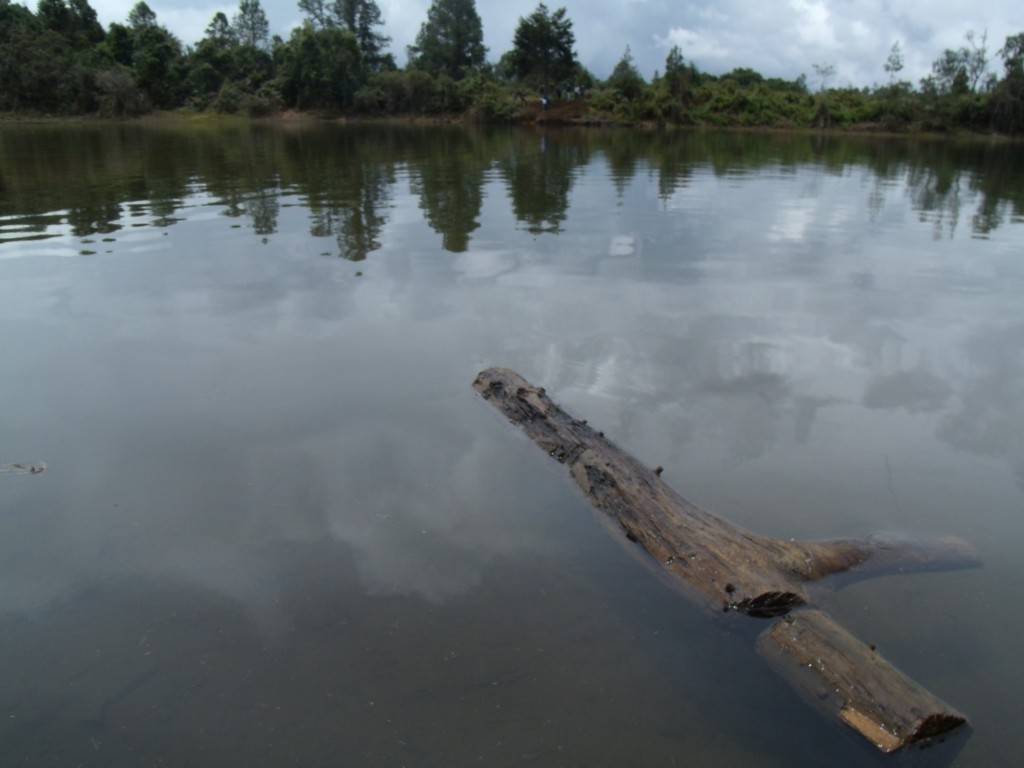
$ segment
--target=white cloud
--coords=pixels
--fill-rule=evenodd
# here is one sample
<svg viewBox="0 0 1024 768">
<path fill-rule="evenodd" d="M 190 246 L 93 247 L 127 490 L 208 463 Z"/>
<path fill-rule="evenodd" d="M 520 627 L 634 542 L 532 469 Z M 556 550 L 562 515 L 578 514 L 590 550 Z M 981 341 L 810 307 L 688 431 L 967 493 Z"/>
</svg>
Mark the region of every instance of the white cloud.
<svg viewBox="0 0 1024 768">
<path fill-rule="evenodd" d="M 836 42 L 830 21 L 830 14 L 823 0 L 811 3 L 806 0 L 792 0 L 790 6 L 797 15 L 797 19 L 795 24 L 796 32 L 802 44 L 818 47 L 834 47 Z"/>
<path fill-rule="evenodd" d="M 673 46 L 677 46 L 684 52 L 684 56 L 687 60 L 704 62 L 727 62 L 732 59 L 733 53 L 728 45 L 717 39 L 683 27 L 676 27 L 669 30 L 666 36 L 654 35 L 655 42 L 658 47 L 668 50 Z"/>
</svg>

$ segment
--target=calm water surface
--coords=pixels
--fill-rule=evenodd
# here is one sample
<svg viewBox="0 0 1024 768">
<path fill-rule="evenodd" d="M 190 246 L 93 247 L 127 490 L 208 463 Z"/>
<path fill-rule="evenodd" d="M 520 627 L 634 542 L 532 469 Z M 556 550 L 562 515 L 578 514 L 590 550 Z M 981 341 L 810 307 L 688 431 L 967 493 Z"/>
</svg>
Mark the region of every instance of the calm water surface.
<svg viewBox="0 0 1024 768">
<path fill-rule="evenodd" d="M 46 461 L 44 474 L 0 474 L 0 765 L 421 766 L 861 766 L 893 763 L 805 706 L 754 654 L 753 639 L 764 623 L 715 621 L 683 600 L 605 531 L 563 470 L 474 395 L 469 384 L 483 366 L 512 366 L 644 461 L 695 502 L 759 532 L 784 537 L 958 534 L 979 547 L 982 569 L 878 578 L 841 589 L 825 606 L 843 624 L 972 720 L 969 738 L 895 760 L 916 765 L 1019 766 L 1023 751 L 1024 619 L 1024 150 L 1019 146 L 728 134 L 561 133 L 294 126 L 120 126 L 5 126 L 0 135 L 0 462 Z"/>
</svg>

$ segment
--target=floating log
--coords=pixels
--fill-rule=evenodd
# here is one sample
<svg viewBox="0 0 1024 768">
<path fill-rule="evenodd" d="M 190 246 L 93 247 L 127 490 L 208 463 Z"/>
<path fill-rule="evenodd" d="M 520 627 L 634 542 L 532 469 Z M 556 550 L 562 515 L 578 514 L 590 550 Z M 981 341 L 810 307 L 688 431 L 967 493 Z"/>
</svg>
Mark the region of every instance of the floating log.
<svg viewBox="0 0 1024 768">
<path fill-rule="evenodd" d="M 490 368 L 479 373 L 473 387 L 551 456 L 568 466 L 571 475 L 593 505 L 621 527 L 626 537 L 640 545 L 669 573 L 692 599 L 717 611 L 734 611 L 758 618 L 781 618 L 759 636 L 758 650 L 784 678 L 813 702 L 887 752 L 950 732 L 966 722 L 965 717 L 922 688 L 820 611 L 800 608 L 812 602 L 804 586 L 835 573 L 858 579 L 881 572 L 968 567 L 978 565 L 977 553 L 966 541 L 950 537 L 927 543 L 912 543 L 878 538 L 818 542 L 784 540 L 755 534 L 704 510 L 683 498 L 660 478 L 661 468 L 646 467 L 584 422 L 570 417 L 539 388 L 509 369 Z"/>
</svg>

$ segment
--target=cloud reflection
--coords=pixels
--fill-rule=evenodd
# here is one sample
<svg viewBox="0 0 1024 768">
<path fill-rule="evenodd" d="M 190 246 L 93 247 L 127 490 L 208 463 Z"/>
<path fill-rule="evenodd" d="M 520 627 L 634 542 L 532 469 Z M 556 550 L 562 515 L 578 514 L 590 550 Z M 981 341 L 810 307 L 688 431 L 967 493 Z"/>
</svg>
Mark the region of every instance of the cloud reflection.
<svg viewBox="0 0 1024 768">
<path fill-rule="evenodd" d="M 1019 324 L 1000 328 L 991 328 L 971 338 L 965 346 L 966 356 L 976 367 L 965 378 L 959 391 L 957 406 L 945 415 L 939 425 L 938 436 L 960 450 L 983 456 L 995 457 L 1005 461 L 1015 474 L 1017 485 L 1024 493 L 1024 325 Z"/>
<path fill-rule="evenodd" d="M 549 547 L 536 509 L 576 498 L 557 467 L 538 477 L 533 447 L 516 443 L 468 388 L 475 371 L 492 364 L 513 366 L 650 464 L 695 459 L 723 467 L 804 461 L 879 415 L 903 419 L 959 450 L 1005 462 L 1024 484 L 1024 327 L 1019 323 L 1017 227 L 1003 224 L 1004 250 L 964 237 L 936 242 L 917 219 L 911 179 L 894 170 L 881 217 L 857 173 L 830 174 L 803 155 L 783 173 L 751 148 L 726 151 L 752 137 L 708 140 L 663 178 L 651 172 L 667 146 L 641 143 L 611 170 L 563 135 L 540 155 L 533 139 L 491 173 L 487 162 L 471 163 L 470 190 L 427 178 L 428 162 L 409 175 L 377 172 L 372 221 L 373 254 L 360 266 L 326 257 L 310 219 L 366 197 L 324 171 L 322 200 L 266 207 L 278 229 L 267 243 L 210 215 L 210 199 L 182 197 L 188 216 L 164 230 L 143 226 L 95 259 L 8 259 L 2 306 L 10 326 L 3 394 L 16 404 L 3 439 L 52 466 L 44 476 L 4 482 L 0 611 L 32 611 L 116 574 L 153 574 L 207 587 L 236 599 L 269 624 L 285 622 L 276 605 L 284 570 L 297 566 L 281 550 L 328 541 L 353 560 L 360 587 L 373 594 L 414 594 L 439 602 L 481 584 L 491 561 Z M 402 179 L 433 188 L 421 198 L 392 189 Z M 853 435 L 850 451 L 877 452 L 878 444 Z"/>
</svg>

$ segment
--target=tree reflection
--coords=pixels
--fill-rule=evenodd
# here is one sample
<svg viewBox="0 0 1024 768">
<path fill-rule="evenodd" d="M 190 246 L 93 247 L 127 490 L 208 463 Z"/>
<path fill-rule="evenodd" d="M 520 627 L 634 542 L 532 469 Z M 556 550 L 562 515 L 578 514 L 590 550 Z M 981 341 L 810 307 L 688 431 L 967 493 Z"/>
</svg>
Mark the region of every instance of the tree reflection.
<svg viewBox="0 0 1024 768">
<path fill-rule="evenodd" d="M 338 255 L 358 261 L 380 248 L 398 167 L 406 167 L 428 225 L 440 235 L 443 249 L 463 253 L 480 227 L 488 169 L 496 168 L 504 183 L 513 215 L 530 233 L 561 233 L 569 216 L 570 196 L 578 172 L 598 155 L 608 162 L 609 176 L 620 195 L 644 167 L 658 172 L 658 193 L 665 201 L 701 170 L 730 177 L 769 168 L 784 172 L 811 164 L 836 175 L 863 168 L 872 174 L 865 201 L 871 220 L 881 220 L 894 188 L 908 196 L 922 220 L 931 224 L 937 237 L 953 237 L 965 221 L 974 235 L 986 236 L 1024 215 L 1019 147 L 1010 144 L 785 134 L 556 130 L 492 130 L 302 125 L 158 126 L 11 126 L 3 126 L 0 147 L 1 214 L 18 214 L 24 237 L 55 237 L 55 225 L 64 223 L 75 238 L 111 233 L 130 225 L 171 226 L 185 217 L 181 209 L 202 195 L 225 216 L 247 221 L 254 235 L 278 233 L 282 194 L 296 194 L 307 208 L 311 236 L 336 239 Z"/>
<path fill-rule="evenodd" d="M 1020 194 L 1021 181 L 1017 149 L 1008 145 L 989 145 L 978 142 L 915 141 L 874 143 L 870 166 L 879 177 L 905 177 L 908 193 L 922 221 L 931 221 L 934 237 L 953 237 L 961 221 L 964 207 L 974 206 L 974 213 L 970 215 L 971 233 L 977 236 L 987 236 L 1004 223 L 1008 217 L 1024 215 L 1024 199 Z"/>
<path fill-rule="evenodd" d="M 428 222 L 434 230 L 442 235 L 442 245 L 445 250 L 456 253 L 466 252 L 471 233 L 478 228 L 483 196 L 484 174 L 490 163 L 481 135 L 459 130 L 442 132 L 427 153 L 423 153 L 412 165 L 412 191 L 420 196 L 420 206 L 424 211 Z"/>
<path fill-rule="evenodd" d="M 340 188 L 310 190 L 308 200 L 310 212 L 310 234 L 316 237 L 335 237 L 338 249 L 338 255 L 352 261 L 364 261 L 369 253 L 380 248 L 380 237 L 386 218 L 382 212 L 388 203 L 393 177 L 390 170 L 378 163 L 366 163 L 355 167 Z"/>
<path fill-rule="evenodd" d="M 284 135 L 281 148 L 281 176 L 283 184 L 301 196 L 309 210 L 309 235 L 318 238 L 335 238 L 338 256 L 353 261 L 361 261 L 381 246 L 380 238 L 387 220 L 386 212 L 395 181 L 394 168 L 401 150 L 387 131 L 346 128 L 339 130 L 302 130 Z"/>
<path fill-rule="evenodd" d="M 84 237 L 99 234 L 109 234 L 121 229 L 122 207 L 119 202 L 99 200 L 94 204 L 86 206 L 73 207 L 69 209 L 67 219 L 75 236 Z"/>
<path fill-rule="evenodd" d="M 636 175 L 639 161 L 647 154 L 646 149 L 655 147 L 643 135 L 631 131 L 613 134 L 605 149 L 605 153 L 609 164 L 609 173 L 618 196 L 622 196 L 626 188 Z"/>
<path fill-rule="evenodd" d="M 566 219 L 569 206 L 568 198 L 574 179 L 574 171 L 587 163 L 589 156 L 583 144 L 562 135 L 550 139 L 546 133 L 536 134 L 531 132 L 512 134 L 506 154 L 499 162 L 499 168 L 507 186 L 516 219 L 525 224 L 531 233 L 557 233 Z"/>
<path fill-rule="evenodd" d="M 673 194 L 687 185 L 692 177 L 694 168 L 697 163 L 689 146 L 688 142 L 682 141 L 673 136 L 658 135 L 653 146 L 652 164 L 658 171 L 658 188 L 659 198 L 663 201 L 667 201 Z"/>
</svg>

